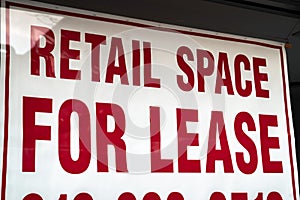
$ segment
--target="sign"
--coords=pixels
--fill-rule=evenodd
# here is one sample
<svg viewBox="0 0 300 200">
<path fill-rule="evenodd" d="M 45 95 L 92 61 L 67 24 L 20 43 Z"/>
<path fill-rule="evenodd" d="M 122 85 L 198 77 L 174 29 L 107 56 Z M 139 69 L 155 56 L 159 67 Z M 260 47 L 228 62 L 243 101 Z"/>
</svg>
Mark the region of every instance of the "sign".
<svg viewBox="0 0 300 200">
<path fill-rule="evenodd" d="M 289 97 L 285 48 L 280 43 L 167 25 L 42 4 L 4 1 L 5 10 L 2 14 L 2 43 L 7 46 L 1 60 L 1 83 L 4 93 L 1 124 L 4 128 L 1 137 L 3 155 L 1 195 L 1 200 L 101 200 L 132 200 L 136 199 L 169 200 L 275 200 L 298 199 L 298 185 L 292 120 Z"/>
</svg>

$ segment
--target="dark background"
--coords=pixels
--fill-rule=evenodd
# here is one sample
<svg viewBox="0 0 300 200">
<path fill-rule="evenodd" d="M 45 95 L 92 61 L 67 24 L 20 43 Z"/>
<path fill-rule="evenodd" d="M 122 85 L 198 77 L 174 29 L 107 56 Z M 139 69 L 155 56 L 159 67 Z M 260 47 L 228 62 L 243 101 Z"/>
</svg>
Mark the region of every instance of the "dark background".
<svg viewBox="0 0 300 200">
<path fill-rule="evenodd" d="M 201 0 L 174 0 L 170 1 L 166 0 L 129 0 L 125 1 L 109 0 L 68 0 L 64 1 L 60 0 L 37 0 L 35 1 L 43 2 L 89 10 L 105 13 L 165 23 L 226 33 L 230 33 L 239 35 L 284 42 L 288 44 L 287 50 L 290 88 L 292 108 L 296 141 L 298 163 L 300 163 L 300 0 L 226 0 L 228 1 L 214 0 L 209 1 Z"/>
</svg>

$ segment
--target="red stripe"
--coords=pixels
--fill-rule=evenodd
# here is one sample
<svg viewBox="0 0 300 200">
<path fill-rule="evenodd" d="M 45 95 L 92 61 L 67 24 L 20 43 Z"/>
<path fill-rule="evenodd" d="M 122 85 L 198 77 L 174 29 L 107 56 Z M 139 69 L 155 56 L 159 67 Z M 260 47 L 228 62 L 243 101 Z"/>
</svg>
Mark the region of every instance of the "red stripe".
<svg viewBox="0 0 300 200">
<path fill-rule="evenodd" d="M 285 76 L 284 71 L 285 73 L 284 66 L 283 55 L 283 51 L 281 47 L 280 52 L 281 61 L 282 75 L 283 84 L 284 100 L 285 106 L 286 120 L 288 139 L 289 150 L 290 160 L 291 172 L 293 191 L 293 195 L 295 200 L 297 199 L 296 196 L 296 187 L 294 173 L 293 153 L 292 150 L 292 143 L 290 129 L 289 119 L 289 115 L 287 101 L 286 83 Z"/>
<path fill-rule="evenodd" d="M 10 70 L 9 72 L 10 64 L 10 31 L 9 20 L 10 22 L 9 13 L 9 5 L 6 1 L 5 4 L 6 12 L 5 10 L 6 18 L 6 65 L 5 72 L 6 70 L 5 79 L 5 109 L 4 114 L 5 112 L 4 119 L 4 141 L 3 148 L 2 177 L 1 198 L 1 200 L 5 200 L 6 198 L 6 187 L 7 161 L 8 141 L 8 136 L 9 106 L 9 78 Z"/>
<path fill-rule="evenodd" d="M 133 26 L 143 28 L 152 29 L 165 32 L 174 32 L 201 37 L 210 38 L 221 40 L 225 40 L 230 41 L 242 43 L 257 45 L 266 47 L 271 48 L 279 49 L 281 47 L 280 46 L 268 44 L 262 42 L 252 41 L 241 39 L 234 38 L 223 36 L 212 35 L 203 33 L 189 31 L 179 30 L 169 28 L 157 27 L 152 26 L 141 23 L 125 21 L 123 20 L 113 19 L 97 16 L 93 16 L 85 14 L 79 13 L 74 13 L 66 11 L 51 9 L 52 8 L 47 8 L 35 6 L 12 2 L 7 2 L 12 6 L 14 6 L 29 9 L 41 11 L 45 12 L 58 14 L 82 18 L 94 20 L 107 22 Z"/>
</svg>

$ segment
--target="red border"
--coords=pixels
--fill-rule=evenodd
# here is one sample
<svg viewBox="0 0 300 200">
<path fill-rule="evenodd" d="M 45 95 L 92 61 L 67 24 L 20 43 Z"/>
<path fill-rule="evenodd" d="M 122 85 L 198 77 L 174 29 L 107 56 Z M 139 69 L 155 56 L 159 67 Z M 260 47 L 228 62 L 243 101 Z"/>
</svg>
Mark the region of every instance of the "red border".
<svg viewBox="0 0 300 200">
<path fill-rule="evenodd" d="M 282 48 L 279 46 L 268 44 L 261 42 L 251 41 L 240 39 L 222 36 L 212 35 L 208 34 L 189 31 L 179 30 L 169 28 L 157 27 L 152 26 L 141 23 L 125 21 L 116 19 L 104 18 L 106 17 L 93 16 L 85 14 L 78 13 L 74 13 L 67 11 L 56 10 L 48 8 L 41 7 L 23 4 L 19 3 L 11 2 L 7 2 L 8 6 L 13 6 L 18 7 L 35 10 L 52 13 L 82 18 L 100 21 L 102 21 L 120 24 L 133 26 L 143 28 L 153 29 L 168 32 L 178 32 L 184 34 L 203 37 L 212 38 L 214 39 L 225 40 L 244 43 L 257 45 L 272 48 Z"/>
<path fill-rule="evenodd" d="M 4 122 L 4 139 L 3 150 L 2 177 L 1 198 L 3 200 L 7 199 L 6 198 L 5 191 L 6 193 L 6 185 L 7 161 L 8 141 L 8 130 L 9 110 L 9 85 L 10 65 L 10 28 L 9 23 L 10 19 L 9 10 L 9 5 L 8 2 L 5 6 L 6 10 L 5 9 L 6 18 L 6 22 L 5 20 L 6 26 L 6 61 L 5 67 L 6 65 L 5 76 L 5 101 Z"/>
<path fill-rule="evenodd" d="M 281 61 L 282 71 L 283 87 L 285 107 L 286 117 L 287 131 L 288 135 L 289 149 L 290 159 L 291 169 L 292 175 L 291 173 L 292 178 L 293 192 L 294 199 L 296 199 L 296 192 L 295 181 L 295 177 L 293 175 L 294 171 L 294 167 L 292 153 L 292 143 L 290 130 L 289 117 L 288 112 L 287 99 L 286 82 L 284 72 L 285 72 L 283 66 L 284 68 L 283 51 L 281 47 L 280 52 Z"/>
<path fill-rule="evenodd" d="M 67 11 L 57 10 L 41 7 L 12 2 L 5 1 L 6 15 L 6 56 L 6 63 L 5 86 L 5 105 L 4 134 L 3 157 L 2 178 L 1 199 L 6 200 L 6 184 L 8 143 L 8 132 L 9 110 L 9 90 L 10 62 L 10 15 L 9 10 L 11 5 L 12 6 L 35 10 L 52 13 L 87 19 L 127 25 L 143 28 L 152 29 L 160 31 L 169 32 L 178 32 L 182 34 L 202 37 L 216 39 L 255 45 L 276 49 L 280 50 L 280 59 L 281 63 L 282 73 L 283 88 L 286 118 L 287 130 L 288 137 L 291 171 L 293 190 L 293 194 L 294 200 L 297 200 L 297 196 L 294 173 L 294 167 L 292 145 L 292 140 L 291 138 L 288 107 L 287 103 L 288 103 L 286 87 L 286 83 L 284 66 L 283 51 L 281 46 L 273 45 L 261 42 L 253 41 L 222 36 L 213 35 L 202 33 L 189 31 L 179 30 L 168 28 L 156 27 L 148 25 L 141 23 L 125 21 L 121 20 L 89 15 L 85 14 L 75 13 Z"/>
</svg>

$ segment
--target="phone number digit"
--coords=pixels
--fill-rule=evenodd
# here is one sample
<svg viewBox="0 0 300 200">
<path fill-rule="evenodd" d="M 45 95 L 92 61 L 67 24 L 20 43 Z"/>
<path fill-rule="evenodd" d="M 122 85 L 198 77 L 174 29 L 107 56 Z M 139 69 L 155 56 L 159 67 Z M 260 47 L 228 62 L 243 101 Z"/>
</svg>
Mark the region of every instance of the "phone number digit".
<svg viewBox="0 0 300 200">
<path fill-rule="evenodd" d="M 231 193 L 231 199 L 229 200 L 248 200 L 248 193 L 244 192 L 246 193 Z M 282 196 L 277 192 L 273 191 L 268 194 L 266 200 L 283 200 Z M 225 195 L 221 192 L 215 192 L 211 195 L 210 200 L 226 200 L 226 199 Z M 264 200 L 262 191 L 261 193 L 260 191 L 257 196 L 254 200 Z"/>
</svg>

